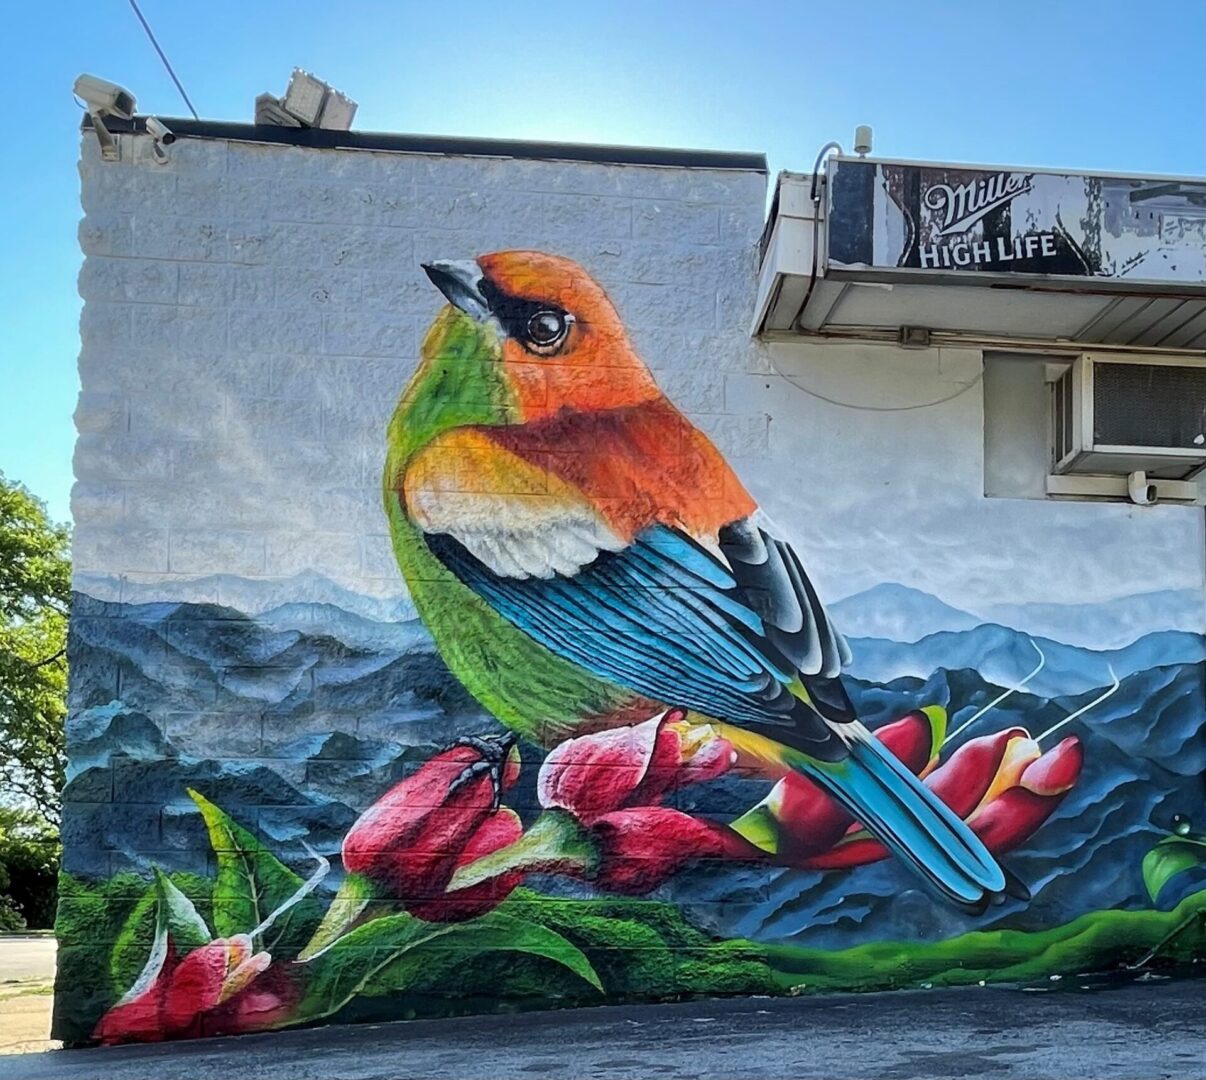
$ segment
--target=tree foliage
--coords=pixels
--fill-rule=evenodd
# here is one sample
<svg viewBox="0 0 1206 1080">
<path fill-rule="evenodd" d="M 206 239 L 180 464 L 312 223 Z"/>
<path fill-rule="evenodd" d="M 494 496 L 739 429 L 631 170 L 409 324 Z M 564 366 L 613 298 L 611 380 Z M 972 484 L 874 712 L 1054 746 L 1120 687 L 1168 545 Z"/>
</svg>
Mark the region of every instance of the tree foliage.
<svg viewBox="0 0 1206 1080">
<path fill-rule="evenodd" d="M 66 711 L 66 639 L 70 589 L 69 533 L 66 527 L 52 523 L 41 500 L 0 474 L 0 795 L 9 796 L 2 801 L 28 804 L 47 822 L 57 826 L 64 769 L 64 722 Z"/>
<path fill-rule="evenodd" d="M 60 850 L 57 832 L 33 812 L 0 807 L 0 931 L 49 928 L 53 925 L 55 914 L 56 887 Z"/>
</svg>

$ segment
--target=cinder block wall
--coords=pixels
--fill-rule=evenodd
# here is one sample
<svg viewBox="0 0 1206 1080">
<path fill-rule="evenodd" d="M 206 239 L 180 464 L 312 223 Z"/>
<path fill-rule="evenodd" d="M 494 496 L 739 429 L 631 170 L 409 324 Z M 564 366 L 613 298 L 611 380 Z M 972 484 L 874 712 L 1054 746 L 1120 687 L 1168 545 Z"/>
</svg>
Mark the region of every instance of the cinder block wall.
<svg viewBox="0 0 1206 1080">
<path fill-rule="evenodd" d="M 71 1042 L 165 1039 L 299 1024 L 695 994 L 872 988 L 1047 976 L 1141 955 L 1203 898 L 1201 877 L 1183 876 L 1152 900 L 1141 859 L 1201 799 L 1202 625 L 1201 511 L 984 499 L 980 352 L 750 341 L 766 175 L 753 171 L 326 150 L 183 137 L 159 166 L 142 138 L 122 137 L 122 161 L 104 164 L 87 137 L 82 152 L 81 386 L 73 500 L 75 580 L 56 1035 Z M 448 784 L 479 752 L 462 746 L 453 769 L 441 755 L 455 739 L 503 730 L 439 657 L 397 568 L 381 493 L 388 423 L 442 302 L 420 264 L 508 249 L 538 250 L 572 259 L 602 285 L 662 390 L 711 440 L 796 548 L 855 654 L 845 684 L 866 723 L 932 747 L 965 803 L 971 828 L 1003 828 L 1010 866 L 1036 893 L 978 915 L 943 905 L 894 859 L 827 860 L 820 817 L 786 821 L 779 853 L 717 846 L 702 833 L 740 818 L 770 792 L 772 779 L 696 756 L 707 738 L 660 726 L 576 749 L 603 804 L 667 812 L 620 853 L 572 798 L 563 806 L 590 858 L 523 865 L 468 907 L 446 899 L 452 873 L 547 815 L 559 764 L 527 739 L 496 815 L 486 794 L 456 838 L 429 828 L 432 813 L 460 820 Z M 954 764 L 943 738 L 1034 667 L 1036 641 L 1049 666 L 962 737 L 982 740 Z M 367 870 L 349 886 L 340 854 L 385 796 L 393 831 L 371 840 Z M 1033 943 L 994 961 L 970 933 L 1006 926 Z M 644 782 L 654 745 L 685 769 L 655 791 Z M 417 878 L 401 873 L 415 853 L 445 857 Z M 964 392 L 936 408 L 883 413 L 882 407 L 942 398 Z M 1134 918 L 1085 946 L 1121 907 Z M 1043 733 L 1084 705 L 1085 719 L 1049 738 Z M 1201 948 L 1190 933 L 1173 950 Z"/>
<path fill-rule="evenodd" d="M 143 142 L 130 140 L 136 160 L 106 165 L 86 141 L 82 158 L 83 223 L 81 395 L 77 415 L 74 559 L 80 575 L 118 575 L 131 584 L 187 581 L 208 574 L 285 578 L 306 569 L 363 582 L 384 595 L 397 592 L 399 578 L 389 548 L 379 494 L 385 425 L 416 362 L 419 344 L 441 301 L 418 266 L 427 260 L 465 258 L 504 248 L 546 249 L 580 261 L 610 292 L 636 344 L 668 391 L 727 452 L 756 461 L 767 452 L 768 418 L 764 411 L 725 408 L 726 377 L 766 368 L 747 335 L 767 179 L 758 173 L 305 149 L 185 139 L 173 147 L 169 166 L 143 161 Z M 281 493 L 296 484 L 289 513 L 281 514 Z"/>
<path fill-rule="evenodd" d="M 418 629 L 390 543 L 381 494 L 386 425 L 417 363 L 421 339 L 443 302 L 419 264 L 511 248 L 547 250 L 577 260 L 605 286 L 662 385 L 735 461 L 759 462 L 769 452 L 766 411 L 726 405 L 726 381 L 767 367 L 747 336 L 767 178 L 758 172 L 304 149 L 184 137 L 172 146 L 169 165 L 155 164 L 145 139 L 122 138 L 122 161 L 106 164 L 86 136 L 81 154 L 83 295 L 73 548 L 77 602 L 72 634 L 71 771 L 64 822 L 65 872 L 57 1032 L 72 1042 L 89 1038 L 100 1015 L 128 990 L 139 967 L 118 948 L 155 867 L 203 880 L 220 870 L 189 786 L 211 797 L 304 875 L 310 871 L 302 840 L 338 863 L 339 841 L 356 817 L 396 780 L 457 735 L 495 726 L 447 674 Z M 340 616 L 387 629 L 367 641 L 339 623 Z M 258 618 L 282 610 L 279 634 Z"/>
</svg>

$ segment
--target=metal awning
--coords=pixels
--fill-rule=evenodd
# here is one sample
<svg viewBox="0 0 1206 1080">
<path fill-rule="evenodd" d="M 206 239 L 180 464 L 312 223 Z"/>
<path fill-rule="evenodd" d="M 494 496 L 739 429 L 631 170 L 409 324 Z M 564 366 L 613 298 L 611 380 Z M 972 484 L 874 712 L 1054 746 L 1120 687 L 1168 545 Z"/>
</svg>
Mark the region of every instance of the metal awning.
<svg viewBox="0 0 1206 1080">
<path fill-rule="evenodd" d="M 937 338 L 1044 348 L 1123 348 L 1206 352 L 1206 181 L 1077 174 L 836 157 L 829 160 L 825 177 L 781 173 L 764 238 L 754 331 L 898 340 L 903 328 L 916 328 Z"/>
</svg>

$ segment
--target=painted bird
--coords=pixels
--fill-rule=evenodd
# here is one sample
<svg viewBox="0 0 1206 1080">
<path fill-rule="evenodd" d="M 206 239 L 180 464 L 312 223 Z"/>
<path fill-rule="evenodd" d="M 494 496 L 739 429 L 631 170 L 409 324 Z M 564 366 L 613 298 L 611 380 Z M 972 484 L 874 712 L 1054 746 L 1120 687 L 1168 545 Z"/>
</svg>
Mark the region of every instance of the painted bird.
<svg viewBox="0 0 1206 1080">
<path fill-rule="evenodd" d="M 684 707 L 772 775 L 794 769 L 819 783 L 903 861 L 953 904 L 979 911 L 998 894 L 1024 892 L 962 821 L 919 782 L 858 720 L 839 676 L 849 657 L 794 549 L 778 536 L 715 446 L 667 400 L 631 344 L 608 295 L 581 267 L 564 258 L 537 252 L 502 251 L 467 262 L 433 262 L 423 269 L 448 301 L 426 337 L 418 367 L 389 426 L 384 492 L 395 554 L 421 617 L 451 671 L 490 712 L 514 732 L 548 748 L 585 731 L 634 723 L 670 706 Z"/>
</svg>

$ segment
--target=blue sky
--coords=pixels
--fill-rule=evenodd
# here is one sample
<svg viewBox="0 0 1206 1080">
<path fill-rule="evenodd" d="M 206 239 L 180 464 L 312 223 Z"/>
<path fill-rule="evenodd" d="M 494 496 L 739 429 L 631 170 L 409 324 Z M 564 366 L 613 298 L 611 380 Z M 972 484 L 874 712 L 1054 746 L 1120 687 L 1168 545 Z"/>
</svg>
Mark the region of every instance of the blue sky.
<svg viewBox="0 0 1206 1080">
<path fill-rule="evenodd" d="M 772 168 L 808 169 L 823 141 L 848 141 L 856 123 L 875 126 L 877 155 L 1206 176 L 1206 135 L 1201 82 L 1206 3 L 1196 0 L 1141 6 L 1128 2 L 863 0 L 716 3 L 657 0 L 569 4 L 530 0 L 370 3 L 297 0 L 288 5 L 208 0 L 205 4 L 142 0 L 142 6 L 203 118 L 249 120 L 257 92 L 282 90 L 293 65 L 313 70 L 361 102 L 356 127 L 374 130 L 756 150 L 767 152 Z M 69 93 L 75 75 L 89 70 L 134 90 L 142 111 L 172 117 L 186 110 L 124 0 L 68 1 L 65 5 L 19 4 L 6 14 L 6 39 L 24 45 L 4 51 L 11 103 L 0 149 L 0 469 L 44 497 L 58 519 L 68 515 L 78 343 L 78 110 Z"/>
</svg>

